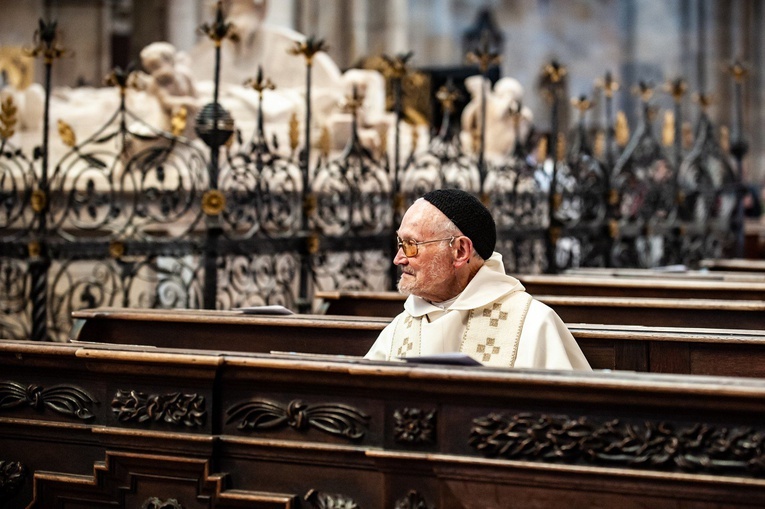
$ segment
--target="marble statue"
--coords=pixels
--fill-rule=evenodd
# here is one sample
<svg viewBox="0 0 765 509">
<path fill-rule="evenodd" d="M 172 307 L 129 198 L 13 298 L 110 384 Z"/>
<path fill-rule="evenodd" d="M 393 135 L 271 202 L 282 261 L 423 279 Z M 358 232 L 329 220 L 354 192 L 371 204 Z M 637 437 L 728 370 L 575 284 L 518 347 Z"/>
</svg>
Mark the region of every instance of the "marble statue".
<svg viewBox="0 0 765 509">
<path fill-rule="evenodd" d="M 140 81 L 149 95 L 157 99 L 163 115 L 161 119 L 147 120 L 152 124 L 166 131 L 172 131 L 172 118 L 183 110 L 187 119 L 193 119 L 200 108 L 200 99 L 191 72 L 182 60 L 176 57 L 178 53 L 172 44 L 165 42 L 156 42 L 148 45 L 140 53 L 141 65 L 145 72 L 138 75 Z M 193 138 L 193 122 L 187 121 L 186 128 L 182 134 Z"/>
<path fill-rule="evenodd" d="M 478 133 L 481 127 L 482 115 L 482 92 L 485 96 L 486 121 L 485 126 L 485 158 L 490 161 L 501 162 L 512 154 L 517 139 L 525 140 L 529 133 L 533 122 L 532 110 L 522 104 L 524 89 L 518 80 L 510 77 L 500 78 L 492 88 L 487 78 L 477 75 L 466 78 L 465 87 L 471 95 L 471 99 L 463 110 L 461 120 L 462 131 L 461 136 L 462 145 L 470 151 L 478 151 Z M 520 114 L 517 130 L 514 115 Z"/>
</svg>

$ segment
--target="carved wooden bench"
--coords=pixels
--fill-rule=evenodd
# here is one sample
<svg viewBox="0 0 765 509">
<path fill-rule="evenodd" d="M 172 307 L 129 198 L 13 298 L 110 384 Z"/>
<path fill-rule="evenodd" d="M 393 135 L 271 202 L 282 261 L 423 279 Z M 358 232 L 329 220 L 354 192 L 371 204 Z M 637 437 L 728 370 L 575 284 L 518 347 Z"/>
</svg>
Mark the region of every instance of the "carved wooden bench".
<svg viewBox="0 0 765 509">
<path fill-rule="evenodd" d="M 562 506 L 640 508 L 757 508 L 765 506 L 762 408 L 765 395 L 764 380 L 605 372 L 590 373 L 421 366 L 340 359 L 100 345 L 0 341 L 0 501 L 5 509 L 63 507 L 75 503 L 80 508 L 293 508 L 360 507 L 375 509 L 398 507 L 507 507 L 508 500 L 520 507 L 555 508 Z"/>
</svg>

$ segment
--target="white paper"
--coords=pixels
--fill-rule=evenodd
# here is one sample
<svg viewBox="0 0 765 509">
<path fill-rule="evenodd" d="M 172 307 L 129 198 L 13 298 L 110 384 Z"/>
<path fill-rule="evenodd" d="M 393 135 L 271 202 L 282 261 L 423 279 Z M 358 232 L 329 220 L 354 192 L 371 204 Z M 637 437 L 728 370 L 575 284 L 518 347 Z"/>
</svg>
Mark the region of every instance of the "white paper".
<svg viewBox="0 0 765 509">
<path fill-rule="evenodd" d="M 239 311 L 245 314 L 268 315 L 289 315 L 294 314 L 292 311 L 285 307 L 280 305 L 264 305 L 262 306 L 253 306 L 237 308 L 233 310 Z"/>
</svg>

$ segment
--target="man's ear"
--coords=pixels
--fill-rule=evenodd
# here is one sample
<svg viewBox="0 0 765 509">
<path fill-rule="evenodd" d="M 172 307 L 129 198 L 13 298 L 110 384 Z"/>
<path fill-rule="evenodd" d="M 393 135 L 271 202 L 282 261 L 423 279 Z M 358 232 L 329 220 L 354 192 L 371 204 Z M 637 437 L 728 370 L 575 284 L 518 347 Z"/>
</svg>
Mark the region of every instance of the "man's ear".
<svg viewBox="0 0 765 509">
<path fill-rule="evenodd" d="M 454 265 L 458 268 L 465 264 L 469 263 L 473 252 L 473 245 L 471 240 L 465 236 L 461 236 L 456 238 L 453 245 L 455 256 Z"/>
</svg>

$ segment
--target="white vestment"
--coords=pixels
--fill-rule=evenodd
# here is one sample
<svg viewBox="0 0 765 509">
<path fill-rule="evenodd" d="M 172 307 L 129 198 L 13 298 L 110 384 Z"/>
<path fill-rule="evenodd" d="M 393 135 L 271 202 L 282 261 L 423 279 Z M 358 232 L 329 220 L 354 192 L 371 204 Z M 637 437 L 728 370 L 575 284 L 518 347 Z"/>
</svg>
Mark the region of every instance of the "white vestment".
<svg viewBox="0 0 765 509">
<path fill-rule="evenodd" d="M 462 292 L 444 309 L 412 294 L 404 303 L 404 312 L 400 314 L 383 330 L 365 358 L 376 360 L 397 360 L 400 352 L 404 356 L 431 355 L 450 352 L 464 352 L 485 365 L 524 368 L 592 370 L 575 340 L 563 322 L 550 307 L 534 299 L 525 298 L 524 286 L 516 279 L 505 274 L 501 254 L 494 252 Z M 478 352 L 473 347 L 466 349 L 467 344 L 485 343 L 484 338 L 471 338 L 470 322 L 474 324 L 471 311 L 491 307 L 496 303 L 511 303 L 513 307 L 509 313 L 525 313 L 525 318 L 519 318 L 522 327 L 519 338 L 512 334 L 500 336 Z M 394 336 L 398 327 L 408 327 L 411 320 L 418 328 L 414 351 L 394 347 Z M 507 356 L 496 355 L 489 359 L 485 354 L 489 346 L 497 351 L 512 352 L 509 365 Z"/>
</svg>

